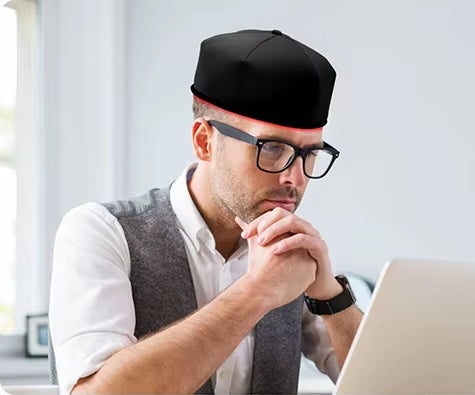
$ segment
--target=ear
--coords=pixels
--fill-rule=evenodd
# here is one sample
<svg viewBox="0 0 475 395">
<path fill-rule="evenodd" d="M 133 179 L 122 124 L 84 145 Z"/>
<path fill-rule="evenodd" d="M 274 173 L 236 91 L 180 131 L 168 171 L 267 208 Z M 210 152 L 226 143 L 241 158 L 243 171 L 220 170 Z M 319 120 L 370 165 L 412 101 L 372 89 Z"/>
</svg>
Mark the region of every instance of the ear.
<svg viewBox="0 0 475 395">
<path fill-rule="evenodd" d="M 212 146 L 212 142 L 213 130 L 211 125 L 203 118 L 198 118 L 194 120 L 192 128 L 192 139 L 193 147 L 195 155 L 199 160 L 204 161 L 211 161 Z"/>
</svg>

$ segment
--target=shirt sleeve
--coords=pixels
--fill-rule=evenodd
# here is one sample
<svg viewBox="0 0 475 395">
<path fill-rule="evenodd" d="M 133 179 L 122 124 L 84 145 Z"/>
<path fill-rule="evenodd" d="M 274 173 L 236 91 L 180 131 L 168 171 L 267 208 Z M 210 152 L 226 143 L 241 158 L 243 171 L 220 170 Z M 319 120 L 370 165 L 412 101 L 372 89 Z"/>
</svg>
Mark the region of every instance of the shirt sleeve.
<svg viewBox="0 0 475 395">
<path fill-rule="evenodd" d="M 305 304 L 303 306 L 302 335 L 302 351 L 305 357 L 314 362 L 319 371 L 327 375 L 335 384 L 340 373 L 340 369 L 338 364 L 337 357 L 329 337 L 324 323 L 321 317 L 313 314 L 309 312 Z"/>
<path fill-rule="evenodd" d="M 135 312 L 130 281 L 130 258 L 127 244 L 123 230 L 116 218 L 103 206 L 95 203 L 88 203 L 72 210 L 64 216 L 56 235 L 50 299 L 49 321 L 52 343 L 55 352 L 57 373 L 61 394 L 69 394 L 79 379 L 93 374 L 103 366 L 104 362 L 120 349 L 138 342 L 134 335 L 135 325 Z"/>
</svg>

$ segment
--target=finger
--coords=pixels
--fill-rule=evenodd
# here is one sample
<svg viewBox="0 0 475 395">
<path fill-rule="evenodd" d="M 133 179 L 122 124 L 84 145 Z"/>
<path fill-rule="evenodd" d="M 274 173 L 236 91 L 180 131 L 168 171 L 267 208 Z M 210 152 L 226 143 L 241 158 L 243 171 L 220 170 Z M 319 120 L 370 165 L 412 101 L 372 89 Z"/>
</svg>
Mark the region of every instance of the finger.
<svg viewBox="0 0 475 395">
<path fill-rule="evenodd" d="M 243 231 L 248 225 L 247 223 L 237 216 L 235 217 L 235 221 L 239 226 Z"/>
<path fill-rule="evenodd" d="M 326 244 L 323 239 L 318 239 L 313 236 L 308 235 L 301 233 L 299 233 L 284 239 L 278 242 L 273 246 L 272 250 L 273 254 L 277 255 L 282 254 L 289 251 L 301 248 L 308 250 L 309 254 L 316 260 L 319 261 L 327 255 L 327 248 Z"/>
<path fill-rule="evenodd" d="M 240 218 L 241 217 L 236 216 L 235 218 L 235 222 L 244 230 L 248 225 L 245 221 Z M 248 241 L 248 244 L 250 251 L 253 251 L 255 247 L 256 243 L 256 242 L 255 238 L 250 238 L 246 241 Z"/>
<path fill-rule="evenodd" d="M 260 245 L 265 245 L 272 241 L 277 237 L 284 234 L 296 234 L 301 233 L 320 238 L 320 234 L 315 230 L 311 224 L 301 219 L 294 215 L 289 215 L 275 222 L 268 227 L 262 232 L 260 232 L 257 240 Z"/>
<path fill-rule="evenodd" d="M 260 233 L 277 220 L 291 214 L 293 214 L 288 211 L 279 207 L 265 213 L 260 216 L 252 221 L 248 226 L 243 233 L 242 237 L 245 238 L 252 237 Z"/>
<path fill-rule="evenodd" d="M 254 237 L 257 233 L 257 227 L 262 220 L 267 216 L 270 215 L 270 211 L 265 213 L 256 218 L 248 224 L 247 225 L 241 234 L 241 237 L 246 239 L 252 237 Z"/>
</svg>

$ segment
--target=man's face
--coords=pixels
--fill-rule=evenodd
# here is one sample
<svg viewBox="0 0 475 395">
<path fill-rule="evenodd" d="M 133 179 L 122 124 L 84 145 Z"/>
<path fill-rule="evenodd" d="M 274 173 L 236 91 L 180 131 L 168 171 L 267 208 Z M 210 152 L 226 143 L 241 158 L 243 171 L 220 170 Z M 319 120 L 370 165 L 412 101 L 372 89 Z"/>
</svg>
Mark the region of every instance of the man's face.
<svg viewBox="0 0 475 395">
<path fill-rule="evenodd" d="M 290 167 L 281 173 L 266 173 L 259 169 L 256 164 L 257 147 L 229 137 L 216 135 L 214 141 L 217 146 L 212 163 L 212 173 L 213 196 L 216 204 L 231 221 L 237 215 L 248 223 L 265 212 L 277 207 L 281 207 L 289 211 L 294 212 L 300 203 L 309 180 L 304 174 L 302 158 L 298 157 Z M 302 147 L 314 146 L 322 143 L 322 131 L 298 131 L 281 128 L 275 128 L 267 124 L 243 120 L 237 122 L 228 123 L 258 138 L 265 139 L 276 139 Z"/>
</svg>

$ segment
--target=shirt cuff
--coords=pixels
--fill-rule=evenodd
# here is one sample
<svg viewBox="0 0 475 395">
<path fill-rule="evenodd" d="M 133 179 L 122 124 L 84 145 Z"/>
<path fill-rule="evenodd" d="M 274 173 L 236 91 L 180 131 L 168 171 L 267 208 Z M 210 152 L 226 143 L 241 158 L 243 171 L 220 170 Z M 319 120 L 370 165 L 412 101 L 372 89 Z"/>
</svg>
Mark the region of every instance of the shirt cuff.
<svg viewBox="0 0 475 395">
<path fill-rule="evenodd" d="M 136 343 L 136 339 L 125 335 L 109 333 L 87 333 L 74 337 L 55 349 L 56 365 L 58 376 L 58 382 L 61 394 L 70 394 L 72 390 L 80 378 L 87 377 L 98 371 L 111 356 L 121 349 Z"/>
</svg>

